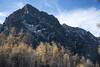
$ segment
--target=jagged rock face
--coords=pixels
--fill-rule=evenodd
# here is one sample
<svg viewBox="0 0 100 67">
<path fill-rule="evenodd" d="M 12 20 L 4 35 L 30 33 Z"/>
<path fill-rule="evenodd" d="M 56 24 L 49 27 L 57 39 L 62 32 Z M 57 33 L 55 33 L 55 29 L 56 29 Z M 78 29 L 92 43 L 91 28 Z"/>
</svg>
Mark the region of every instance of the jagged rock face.
<svg viewBox="0 0 100 67">
<path fill-rule="evenodd" d="M 26 36 L 26 40 L 24 42 L 31 44 L 32 44 L 33 48 L 34 47 L 37 45 L 35 44 L 41 41 L 45 41 L 47 42 L 54 41 L 60 43 L 65 47 L 69 49 L 73 52 L 75 53 L 79 53 L 79 54 L 84 56 L 87 57 L 94 59 L 96 59 L 97 55 L 96 51 L 98 42 L 96 37 L 91 34 L 91 33 L 79 28 L 75 28 L 65 25 L 61 25 L 57 19 L 52 15 L 48 15 L 47 13 L 40 11 L 37 9 L 28 4 L 23 7 L 23 8 L 16 11 L 6 18 L 6 19 L 3 25 L 1 26 L 0 31 L 1 34 L 5 34 L 7 36 L 15 34 L 18 35 L 15 37 L 20 36 L 22 35 L 19 35 L 23 33 Z M 25 38 L 23 37 L 21 37 L 20 41 L 23 41 Z"/>
<path fill-rule="evenodd" d="M 96 60 L 97 57 L 97 52 L 96 54 L 97 51 L 98 39 L 94 36 L 88 31 L 86 31 L 80 28 L 76 27 L 76 28 L 68 26 L 69 25 L 64 24 L 62 25 L 65 29 L 66 33 L 67 43 L 69 46 L 69 47 L 72 51 L 73 52 L 79 53 L 81 56 L 86 56 L 87 58 L 91 58 L 95 57 Z"/>
<path fill-rule="evenodd" d="M 16 11 L 7 18 L 6 19 L 4 23 L 3 28 L 2 27 L 1 32 L 5 31 L 5 30 L 9 32 L 7 33 L 10 33 L 13 26 L 16 30 L 16 32 L 17 34 L 21 32 L 22 30 L 25 34 L 27 32 L 28 34 L 32 35 L 33 38 L 37 40 L 35 41 L 50 41 L 54 40 L 56 41 L 60 41 L 61 37 L 63 41 L 64 39 L 64 35 L 60 35 L 64 33 L 63 32 L 62 28 L 63 28 L 55 17 L 51 15 L 48 15 L 47 13 L 40 11 L 28 4 L 27 5 L 23 7 L 23 8 Z"/>
</svg>

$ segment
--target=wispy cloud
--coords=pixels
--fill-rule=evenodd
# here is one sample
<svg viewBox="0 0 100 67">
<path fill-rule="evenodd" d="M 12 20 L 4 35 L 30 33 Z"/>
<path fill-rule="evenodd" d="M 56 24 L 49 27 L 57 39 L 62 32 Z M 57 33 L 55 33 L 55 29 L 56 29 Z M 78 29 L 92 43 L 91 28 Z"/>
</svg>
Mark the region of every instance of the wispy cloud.
<svg viewBox="0 0 100 67">
<path fill-rule="evenodd" d="M 59 5 L 59 0 L 43 0 L 44 7 L 45 6 L 46 6 L 49 12 L 50 13 L 55 15 L 56 13 L 60 13 L 61 11 L 61 9 Z M 43 9 L 44 9 L 44 8 L 43 7 Z"/>
<path fill-rule="evenodd" d="M 17 2 L 15 7 L 21 8 L 26 4 L 22 2 L 18 2 L 18 4 Z"/>
<path fill-rule="evenodd" d="M 0 12 L 0 23 L 3 23 L 5 18 L 10 14 L 7 12 Z"/>
<path fill-rule="evenodd" d="M 85 9 L 80 9 L 74 10 L 67 12 L 69 11 L 64 11 L 63 13 L 63 11 L 60 13 L 56 15 L 56 16 L 62 25 L 64 23 L 71 26 L 76 27 L 80 27 L 91 32 L 96 36 L 100 36 L 100 30 L 97 26 L 98 23 L 100 23 L 100 10 L 95 9 L 97 8 L 92 7 L 91 8 Z"/>
<path fill-rule="evenodd" d="M 5 17 L 9 14 L 7 12 L 0 12 L 0 17 Z"/>
</svg>

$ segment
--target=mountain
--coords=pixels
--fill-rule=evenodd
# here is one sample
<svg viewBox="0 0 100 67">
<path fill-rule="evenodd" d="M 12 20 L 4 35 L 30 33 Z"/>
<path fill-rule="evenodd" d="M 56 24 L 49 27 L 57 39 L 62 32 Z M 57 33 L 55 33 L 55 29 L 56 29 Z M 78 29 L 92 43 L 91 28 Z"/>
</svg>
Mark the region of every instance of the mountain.
<svg viewBox="0 0 100 67">
<path fill-rule="evenodd" d="M 61 25 L 57 19 L 57 18 L 52 15 L 47 14 L 46 12 L 40 11 L 37 9 L 28 4 L 26 4 L 23 8 L 16 11 L 7 17 L 4 23 L 3 24 L 2 26 L 1 24 L 0 31 L 0 42 L 1 42 L 0 44 L 2 45 L 2 42 L 7 42 L 8 39 L 8 42 L 14 43 L 23 42 L 33 46 L 35 48 L 39 42 L 43 41 L 44 42 L 50 42 L 54 41 L 61 44 L 61 45 L 70 50 L 73 54 L 77 53 L 82 56 L 86 56 L 84 57 L 89 58 L 92 60 L 96 60 L 97 56 L 97 47 L 99 43 L 98 44 L 98 39 L 88 31 L 82 29 L 77 27 L 78 28 L 71 27 L 65 24 Z"/>
</svg>

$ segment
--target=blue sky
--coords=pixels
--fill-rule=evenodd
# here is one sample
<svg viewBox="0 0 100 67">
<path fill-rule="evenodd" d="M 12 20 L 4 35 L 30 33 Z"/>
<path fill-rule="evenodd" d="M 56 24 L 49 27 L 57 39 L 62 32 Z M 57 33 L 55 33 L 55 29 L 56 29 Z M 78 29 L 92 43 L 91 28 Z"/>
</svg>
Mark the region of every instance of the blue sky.
<svg viewBox="0 0 100 67">
<path fill-rule="evenodd" d="M 0 0 L 0 23 L 3 23 L 5 19 L 5 17 L 6 17 L 14 11 L 18 9 L 23 7 L 26 3 L 27 5 L 27 3 L 32 5 L 37 8 L 41 11 L 44 11 L 50 14 L 52 14 L 57 17 L 61 24 L 65 23 L 65 24 L 75 27 L 79 27 L 91 32 L 92 33 L 96 36 L 100 36 L 100 28 L 98 28 L 97 24 L 99 24 L 100 22 L 100 3 L 96 0 Z"/>
</svg>

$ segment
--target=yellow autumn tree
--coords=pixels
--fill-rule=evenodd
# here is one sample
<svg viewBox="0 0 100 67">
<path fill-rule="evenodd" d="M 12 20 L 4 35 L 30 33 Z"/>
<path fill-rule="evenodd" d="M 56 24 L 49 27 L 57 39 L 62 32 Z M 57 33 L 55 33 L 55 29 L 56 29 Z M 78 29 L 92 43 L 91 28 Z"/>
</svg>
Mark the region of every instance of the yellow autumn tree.
<svg viewBox="0 0 100 67">
<path fill-rule="evenodd" d="M 45 42 L 46 43 L 41 42 L 35 49 L 31 46 L 27 44 L 23 43 L 12 44 L 6 43 L 5 44 L 0 46 L 0 67 L 99 67 L 99 64 L 98 63 L 94 64 L 92 62 L 90 59 L 86 59 L 85 57 L 81 56 L 77 55 L 79 54 L 72 55 L 70 51 L 64 48 L 64 47 L 57 43 L 53 42 L 49 43 Z"/>
</svg>

